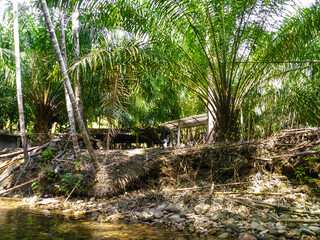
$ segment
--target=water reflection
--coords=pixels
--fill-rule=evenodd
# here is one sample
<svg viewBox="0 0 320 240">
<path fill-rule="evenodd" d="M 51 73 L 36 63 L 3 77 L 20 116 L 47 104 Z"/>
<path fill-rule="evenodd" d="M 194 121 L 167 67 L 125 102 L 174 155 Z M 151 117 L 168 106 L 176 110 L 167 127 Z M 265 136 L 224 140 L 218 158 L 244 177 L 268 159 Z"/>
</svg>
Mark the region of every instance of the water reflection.
<svg viewBox="0 0 320 240">
<path fill-rule="evenodd" d="M 86 226 L 81 224 L 76 224 L 76 222 L 70 222 L 63 219 L 57 216 L 46 216 L 37 212 L 32 212 L 25 209 L 8 209 L 0 208 L 0 239 L 14 240 L 19 239 L 28 240 L 26 239 L 39 240 L 47 239 L 49 240 L 53 239 L 57 240 L 72 239 L 93 239 L 92 230 Z"/>
<path fill-rule="evenodd" d="M 95 222 L 68 220 L 57 215 L 47 216 L 40 212 L 35 211 L 31 211 L 27 209 L 14 209 L 8 202 L 0 201 L 0 239 L 13 240 L 21 239 L 22 240 L 41 240 L 45 239 L 50 240 L 79 240 L 84 239 L 89 240 L 112 239 L 174 239 L 178 240 L 189 239 L 213 239 L 212 237 L 198 236 L 191 235 L 187 233 L 176 232 L 172 232 L 162 229 L 152 228 L 148 226 L 140 224 L 100 224 Z"/>
</svg>

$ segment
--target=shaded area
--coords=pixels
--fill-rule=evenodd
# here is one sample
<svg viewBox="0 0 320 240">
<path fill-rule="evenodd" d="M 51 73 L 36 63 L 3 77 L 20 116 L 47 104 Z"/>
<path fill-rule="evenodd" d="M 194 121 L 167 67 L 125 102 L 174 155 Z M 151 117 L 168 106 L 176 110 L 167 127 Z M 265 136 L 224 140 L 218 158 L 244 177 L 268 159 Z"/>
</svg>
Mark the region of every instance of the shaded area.
<svg viewBox="0 0 320 240">
<path fill-rule="evenodd" d="M 29 239 L 38 240 L 42 239 L 55 240 L 60 239 L 66 240 L 70 239 L 75 240 L 85 239 L 89 240 L 104 239 L 215 239 L 212 237 L 208 237 L 191 235 L 185 232 L 179 232 L 151 227 L 144 224 L 131 224 L 117 223 L 119 224 L 93 222 L 68 220 L 58 215 L 44 215 L 43 213 L 26 209 L 19 209 L 13 208 L 6 202 L 0 200 L 0 239 L 12 240 L 23 239 Z"/>
<path fill-rule="evenodd" d="M 31 239 L 35 240 L 50 239 L 54 240 L 59 239 L 92 239 L 92 230 L 83 225 L 70 221 L 66 221 L 62 218 L 57 216 L 46 216 L 39 212 L 32 211 L 25 209 L 17 209 L 9 208 L 3 209 L 7 204 L 0 201 L 0 238 L 9 240 L 26 239 Z"/>
</svg>

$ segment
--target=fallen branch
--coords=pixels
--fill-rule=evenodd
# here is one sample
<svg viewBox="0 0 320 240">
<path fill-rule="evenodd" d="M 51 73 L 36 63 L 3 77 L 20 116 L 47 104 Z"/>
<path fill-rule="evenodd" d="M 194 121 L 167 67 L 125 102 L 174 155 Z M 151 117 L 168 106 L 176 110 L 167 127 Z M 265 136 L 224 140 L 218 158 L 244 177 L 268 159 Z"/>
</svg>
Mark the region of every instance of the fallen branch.
<svg viewBox="0 0 320 240">
<path fill-rule="evenodd" d="M 272 161 L 273 159 L 272 158 L 268 158 L 254 157 L 249 157 L 252 159 L 264 161 Z"/>
<path fill-rule="evenodd" d="M 304 204 L 311 206 L 312 206 L 314 205 L 310 203 L 305 201 L 290 197 L 284 197 L 287 199 L 298 202 Z"/>
<path fill-rule="evenodd" d="M 6 154 L 2 154 L 0 155 L 0 159 L 5 158 L 10 158 L 18 155 L 23 153 L 23 149 L 22 151 L 8 153 Z M 38 147 L 32 147 L 27 150 L 29 152 L 37 148 Z"/>
<path fill-rule="evenodd" d="M 57 155 L 51 160 L 54 161 L 56 160 L 64 154 L 66 153 L 66 150 L 63 150 L 60 154 Z"/>
<path fill-rule="evenodd" d="M 0 155 L 0 159 L 3 158 L 9 158 L 14 157 L 18 155 L 23 153 L 23 151 L 19 151 L 17 152 L 16 152 L 5 154 Z M 42 149 L 46 147 L 50 144 L 51 141 L 50 141 L 45 144 L 41 146 L 35 147 L 31 147 L 33 148 L 28 149 L 28 152 L 32 151 L 33 152 L 37 152 L 37 151 Z"/>
<path fill-rule="evenodd" d="M 0 179 L 0 183 L 7 179 L 13 172 L 21 167 L 24 163 L 24 161 L 23 161 L 21 162 L 20 162 L 9 170 L 8 168 L 3 174 L 2 174 Z"/>
<path fill-rule="evenodd" d="M 316 154 L 320 152 L 318 151 L 307 151 L 303 152 L 298 152 L 293 154 L 289 154 L 276 156 L 270 157 L 273 159 L 275 159 L 287 157 L 294 157 L 303 155 Z"/>
<path fill-rule="evenodd" d="M 267 203 L 260 201 L 252 199 L 250 201 L 249 199 L 235 198 L 238 200 L 248 202 L 252 202 L 256 204 L 258 204 L 263 207 L 268 207 L 277 208 L 275 209 L 291 212 L 303 214 L 314 215 L 320 215 L 320 212 L 309 211 L 296 209 L 293 209 L 287 206 L 279 205 L 277 204 Z"/>
<path fill-rule="evenodd" d="M 239 192 L 213 192 L 213 194 L 229 195 L 233 194 L 237 194 L 246 195 L 244 194 L 253 195 L 274 195 L 281 196 L 287 194 L 292 194 L 290 193 L 282 193 L 266 192 L 249 192 L 241 191 Z"/>
<path fill-rule="evenodd" d="M 194 190 L 207 188 L 211 188 L 212 186 L 213 185 L 213 187 L 229 186 L 236 185 L 243 185 L 248 183 L 250 182 L 239 182 L 237 183 L 221 184 L 211 184 L 209 185 L 197 187 L 185 188 L 181 188 L 174 190 L 177 191 L 181 191 Z"/>
<path fill-rule="evenodd" d="M 279 221 L 284 222 L 296 222 L 311 223 L 320 223 L 320 220 L 314 219 L 282 219 Z"/>
<path fill-rule="evenodd" d="M 234 201 L 245 205 L 252 208 L 258 210 L 256 209 L 259 209 L 254 206 L 248 203 L 244 203 L 243 201 L 238 201 L 240 200 L 233 199 Z M 265 214 L 276 221 L 277 222 L 279 222 L 279 219 L 275 217 L 270 214 L 266 213 L 263 214 Z"/>
<path fill-rule="evenodd" d="M 13 187 L 9 189 L 0 191 L 0 194 L 4 194 L 5 193 L 21 187 L 35 181 L 39 179 L 39 177 L 36 178 L 31 180 L 27 182 L 21 184 L 17 186 Z"/>
</svg>

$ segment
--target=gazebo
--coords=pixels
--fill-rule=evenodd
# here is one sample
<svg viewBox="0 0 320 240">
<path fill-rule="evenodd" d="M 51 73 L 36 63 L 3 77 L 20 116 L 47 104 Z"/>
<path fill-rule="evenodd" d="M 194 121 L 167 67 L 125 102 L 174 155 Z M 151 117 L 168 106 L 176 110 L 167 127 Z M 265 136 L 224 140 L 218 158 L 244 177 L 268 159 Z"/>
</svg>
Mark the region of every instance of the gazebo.
<svg viewBox="0 0 320 240">
<path fill-rule="evenodd" d="M 170 121 L 162 124 L 161 125 L 166 127 L 171 131 L 177 132 L 177 146 L 181 145 L 180 144 L 181 133 L 181 129 L 186 128 L 196 127 L 203 126 L 207 126 L 208 124 L 208 113 L 204 113 L 204 114 L 195 115 L 188 117 Z"/>
</svg>

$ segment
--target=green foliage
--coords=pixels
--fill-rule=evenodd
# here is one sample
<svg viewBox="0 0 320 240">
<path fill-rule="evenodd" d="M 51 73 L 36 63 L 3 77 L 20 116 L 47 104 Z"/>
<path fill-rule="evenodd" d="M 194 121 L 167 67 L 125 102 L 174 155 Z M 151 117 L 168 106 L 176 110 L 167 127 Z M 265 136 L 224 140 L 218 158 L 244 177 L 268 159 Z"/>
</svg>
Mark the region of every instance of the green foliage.
<svg viewBox="0 0 320 240">
<path fill-rule="evenodd" d="M 37 183 L 38 182 L 33 182 L 31 185 L 31 186 L 34 191 L 39 187 Z"/>
<path fill-rule="evenodd" d="M 301 184 L 310 183 L 314 183 L 315 181 L 311 176 L 311 169 L 313 168 L 314 164 L 318 162 L 320 158 L 317 156 L 311 156 L 313 157 L 309 157 L 305 158 L 303 162 L 296 167 L 295 168 L 295 175 L 297 183 Z M 319 174 L 318 172 L 317 177 L 320 178 L 320 173 Z"/>
<path fill-rule="evenodd" d="M 80 183 L 84 175 L 72 173 L 67 173 L 63 175 L 62 174 L 60 184 L 55 185 L 56 188 L 65 195 L 68 196 L 72 190 L 73 189 L 81 190 L 83 188 L 83 184 Z"/>
<path fill-rule="evenodd" d="M 51 149 L 48 148 L 42 152 L 41 157 L 41 163 L 45 164 L 50 162 L 53 158 L 53 151 L 52 153 Z"/>
<path fill-rule="evenodd" d="M 47 171 L 47 175 L 46 173 L 47 178 L 50 182 L 54 182 L 60 179 L 60 177 L 59 173 L 55 173 L 54 171 Z"/>
<path fill-rule="evenodd" d="M 315 180 L 311 178 L 307 175 L 306 170 L 304 166 L 305 165 L 300 165 L 295 168 L 295 174 L 297 183 L 302 184 L 309 183 L 313 183 L 314 181 Z"/>
</svg>

